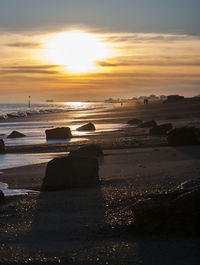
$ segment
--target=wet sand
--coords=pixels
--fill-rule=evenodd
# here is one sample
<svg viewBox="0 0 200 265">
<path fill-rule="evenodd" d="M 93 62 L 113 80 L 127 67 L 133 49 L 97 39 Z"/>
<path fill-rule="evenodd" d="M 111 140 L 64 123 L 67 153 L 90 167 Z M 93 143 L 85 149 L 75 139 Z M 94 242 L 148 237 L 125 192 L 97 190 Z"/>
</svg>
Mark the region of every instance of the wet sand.
<svg viewBox="0 0 200 265">
<path fill-rule="evenodd" d="M 88 142 L 100 143 L 105 151 L 104 161 L 100 162 L 99 174 L 101 179 L 101 187 L 93 189 L 76 189 L 60 192 L 31 194 L 26 196 L 7 198 L 6 203 L 0 206 L 0 238 L 1 242 L 0 255 L 0 264 L 114 264 L 146 264 L 150 265 L 171 264 L 177 265 L 200 264 L 199 238 L 185 238 L 171 236 L 159 237 L 139 237 L 134 235 L 131 230 L 131 224 L 134 220 L 133 203 L 140 198 L 150 193 L 158 193 L 170 190 L 174 188 L 183 181 L 199 177 L 200 171 L 199 161 L 200 157 L 200 146 L 168 147 L 165 137 L 150 137 L 147 129 L 128 127 L 121 131 L 90 137 Z M 183 104 L 167 105 L 158 105 L 138 106 L 137 111 L 129 105 L 122 108 L 116 109 L 105 115 L 109 116 L 115 120 L 116 116 L 126 123 L 129 118 L 142 118 L 146 120 L 154 118 L 159 122 L 167 120 L 165 116 L 175 114 L 182 117 L 178 119 L 170 119 L 175 126 L 193 123 L 198 125 L 200 120 L 200 107 L 195 103 L 191 103 L 191 113 L 187 112 L 187 118 L 182 111 Z M 4 170 L 0 177 L 0 182 L 7 182 L 11 188 L 21 188 L 39 190 L 44 176 L 46 163 Z M 68 151 L 76 146 L 68 145 L 53 145 L 47 148 L 57 153 L 64 148 Z M 36 147 L 26 146 L 27 152 Z M 18 152 L 24 152 L 23 147 L 18 147 Z M 40 146 L 39 151 L 43 150 L 47 147 Z"/>
</svg>

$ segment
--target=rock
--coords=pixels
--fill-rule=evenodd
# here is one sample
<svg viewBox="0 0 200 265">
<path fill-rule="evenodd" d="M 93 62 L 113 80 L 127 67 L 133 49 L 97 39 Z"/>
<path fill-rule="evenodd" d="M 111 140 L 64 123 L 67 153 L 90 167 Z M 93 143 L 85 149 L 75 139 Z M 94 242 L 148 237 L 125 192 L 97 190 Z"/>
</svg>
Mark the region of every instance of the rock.
<svg viewBox="0 0 200 265">
<path fill-rule="evenodd" d="M 93 123 L 88 123 L 82 126 L 77 128 L 76 130 L 79 131 L 95 131 L 96 129 Z"/>
<path fill-rule="evenodd" d="M 70 155 L 73 156 L 85 157 L 92 156 L 96 157 L 103 156 L 103 151 L 100 145 L 96 144 L 88 144 L 90 145 L 86 145 L 79 148 L 75 150 L 70 152 Z"/>
<path fill-rule="evenodd" d="M 148 128 L 157 126 L 157 123 L 153 120 L 152 120 L 145 122 L 141 123 L 138 127 L 141 128 Z"/>
<path fill-rule="evenodd" d="M 0 154 L 6 153 L 5 152 L 5 145 L 3 139 L 0 139 Z"/>
<path fill-rule="evenodd" d="M 173 128 L 171 123 L 165 123 L 167 124 L 162 124 L 154 127 L 150 129 L 149 134 L 152 135 L 166 135 L 168 131 L 172 129 Z"/>
<path fill-rule="evenodd" d="M 140 201 L 135 204 L 133 208 L 134 216 L 134 221 L 132 226 L 134 233 L 147 234 L 152 234 L 167 235 L 171 234 L 184 235 L 200 235 L 200 225 L 199 227 L 200 219 L 200 185 L 199 187 L 200 179 L 197 186 L 194 181 L 194 183 L 188 183 L 186 188 L 182 187 L 168 193 L 164 193 L 159 195 L 151 195 L 151 197 Z"/>
<path fill-rule="evenodd" d="M 19 138 L 26 137 L 26 135 L 24 135 L 24 134 L 17 131 L 12 131 L 12 133 L 6 137 L 9 138 Z"/>
<path fill-rule="evenodd" d="M 46 138 L 47 140 L 51 140 L 68 139 L 72 137 L 71 131 L 69 127 L 59 127 L 61 128 L 57 128 L 46 130 L 45 132 L 46 134 Z"/>
<path fill-rule="evenodd" d="M 176 128 L 170 131 L 167 135 L 168 135 L 167 140 L 169 145 L 175 146 L 188 145 L 196 145 L 200 144 L 200 130 L 199 128 L 191 127 L 184 127 L 180 128 Z"/>
<path fill-rule="evenodd" d="M 142 123 L 142 120 L 134 118 L 134 119 L 129 120 L 128 123 L 128 124 L 133 125 L 137 125 Z"/>
<path fill-rule="evenodd" d="M 73 188 L 82 188 L 97 187 L 100 183 L 99 179 L 98 170 L 98 160 L 93 157 L 80 157 L 68 156 L 64 157 L 56 158 L 50 161 L 47 165 L 45 176 L 43 182 L 41 189 L 43 191 L 52 191 L 68 189 Z"/>
<path fill-rule="evenodd" d="M 4 201 L 5 199 L 4 193 L 0 190 L 0 203 Z"/>
</svg>

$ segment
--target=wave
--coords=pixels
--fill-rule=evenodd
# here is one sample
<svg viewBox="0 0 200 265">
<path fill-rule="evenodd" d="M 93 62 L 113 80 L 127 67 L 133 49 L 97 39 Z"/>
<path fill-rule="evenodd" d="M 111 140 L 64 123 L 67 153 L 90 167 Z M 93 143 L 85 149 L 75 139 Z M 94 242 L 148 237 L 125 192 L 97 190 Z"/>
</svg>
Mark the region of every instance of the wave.
<svg viewBox="0 0 200 265">
<path fill-rule="evenodd" d="M 91 103 L 80 103 L 79 105 L 75 103 L 59 104 L 52 105 L 40 107 L 42 106 L 37 104 L 31 109 L 27 109 L 23 110 L 24 106 L 19 104 L 16 107 L 16 104 L 9 104 L 9 107 L 2 106 L 4 104 L 0 104 L 0 111 L 1 109 L 0 116 L 0 121 L 3 121 L 9 119 L 15 118 L 19 118 L 36 115 L 46 114 L 53 113 L 57 113 L 73 111 L 84 111 L 97 110 L 104 109 L 109 107 L 110 108 L 111 106 L 102 102 L 97 103 L 95 102 L 93 103 L 89 102 Z M 16 109 L 13 111 L 11 110 Z"/>
</svg>

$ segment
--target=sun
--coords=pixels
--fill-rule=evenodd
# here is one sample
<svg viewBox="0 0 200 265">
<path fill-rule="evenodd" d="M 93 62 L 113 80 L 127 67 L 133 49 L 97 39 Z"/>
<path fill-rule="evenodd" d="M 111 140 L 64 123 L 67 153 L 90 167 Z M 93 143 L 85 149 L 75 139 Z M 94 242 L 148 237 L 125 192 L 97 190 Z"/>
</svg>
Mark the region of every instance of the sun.
<svg viewBox="0 0 200 265">
<path fill-rule="evenodd" d="M 100 68 L 97 64 L 98 61 L 103 60 L 111 56 L 111 49 L 109 48 L 107 43 L 102 40 L 97 34 L 89 33 L 83 31 L 75 30 L 76 31 L 71 31 L 59 33 L 53 35 L 47 40 L 46 51 L 46 56 L 48 60 L 57 65 L 61 65 L 65 66 L 67 71 L 71 73 L 76 73 L 78 74 L 96 72 Z"/>
</svg>

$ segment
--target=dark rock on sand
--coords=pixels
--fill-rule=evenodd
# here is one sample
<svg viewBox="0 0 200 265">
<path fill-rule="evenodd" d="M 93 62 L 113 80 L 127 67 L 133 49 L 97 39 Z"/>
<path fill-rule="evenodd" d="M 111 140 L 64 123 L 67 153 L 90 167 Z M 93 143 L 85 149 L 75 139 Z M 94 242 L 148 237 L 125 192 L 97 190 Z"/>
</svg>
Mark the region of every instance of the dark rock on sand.
<svg viewBox="0 0 200 265">
<path fill-rule="evenodd" d="M 77 128 L 76 130 L 79 131 L 95 131 L 96 129 L 93 123 L 88 123 L 84 125 Z"/>
<path fill-rule="evenodd" d="M 26 137 L 26 135 L 24 135 L 24 134 L 17 131 L 12 131 L 12 133 L 6 137 L 9 138 L 19 138 Z"/>
<path fill-rule="evenodd" d="M 0 154 L 6 153 L 5 152 L 5 145 L 3 139 L 0 139 Z"/>
<path fill-rule="evenodd" d="M 162 124 L 154 127 L 150 129 L 149 134 L 152 135 L 166 135 L 168 131 L 172 129 L 173 128 L 171 123 L 165 123 L 167 124 Z"/>
<path fill-rule="evenodd" d="M 68 139 L 72 137 L 71 131 L 69 127 L 59 127 L 61 128 L 57 128 L 46 130 L 45 132 L 46 134 L 46 138 L 47 140 L 51 140 Z"/>
<path fill-rule="evenodd" d="M 175 190 L 168 193 L 164 193 L 159 195 L 155 195 L 140 201 L 135 204 L 133 208 L 134 216 L 134 221 L 132 226 L 134 233 L 145 234 L 159 234 L 188 235 L 200 235 L 200 179 L 196 180 L 198 181 L 193 181 L 186 183 Z"/>
<path fill-rule="evenodd" d="M 52 191 L 68 189 L 73 188 L 83 188 L 96 187 L 99 185 L 98 164 L 98 160 L 93 157 L 80 157 L 68 156 L 64 157 L 56 158 L 50 161 L 47 165 L 46 172 L 41 189 L 41 191 Z"/>
<path fill-rule="evenodd" d="M 180 128 L 176 128 L 170 131 L 168 134 L 167 140 L 169 145 L 175 146 L 188 145 L 196 145 L 200 144 L 200 128 L 190 127 L 184 127 Z"/>
<path fill-rule="evenodd" d="M 0 203 L 4 201 L 5 199 L 4 193 L 0 190 Z"/>
<path fill-rule="evenodd" d="M 153 120 L 149 120 L 151 121 L 147 121 L 142 123 L 137 127 L 142 128 L 149 128 L 157 126 L 157 123 Z"/>
<path fill-rule="evenodd" d="M 137 125 L 142 123 L 142 120 L 134 118 L 135 119 L 128 120 L 128 122 L 127 123 L 131 125 Z"/>
<path fill-rule="evenodd" d="M 100 145 L 96 144 L 88 144 L 90 145 L 86 145 L 79 148 L 70 152 L 71 157 L 72 156 L 85 157 L 91 156 L 98 157 L 105 155 L 103 153 L 103 151 Z"/>
</svg>

